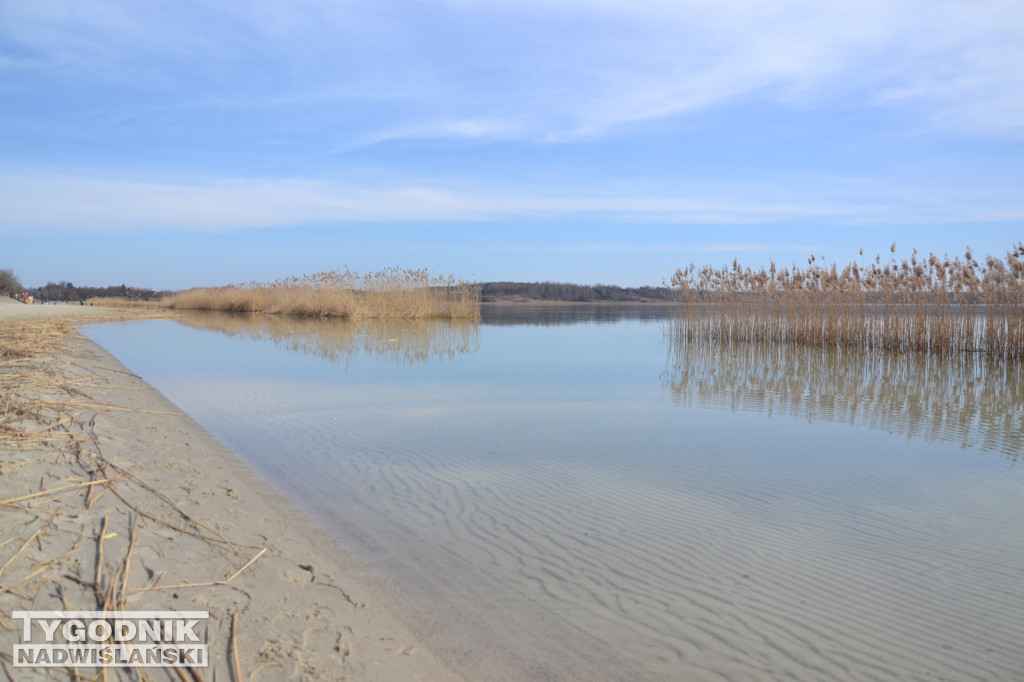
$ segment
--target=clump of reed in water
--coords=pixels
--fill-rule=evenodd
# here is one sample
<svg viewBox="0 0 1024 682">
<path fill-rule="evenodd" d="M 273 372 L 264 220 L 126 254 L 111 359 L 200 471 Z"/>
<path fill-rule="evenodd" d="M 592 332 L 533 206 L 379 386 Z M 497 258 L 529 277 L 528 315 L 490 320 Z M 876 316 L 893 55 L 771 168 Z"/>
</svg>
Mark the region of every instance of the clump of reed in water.
<svg viewBox="0 0 1024 682">
<path fill-rule="evenodd" d="M 180 309 L 275 313 L 316 317 L 412 319 L 444 318 L 449 319 L 479 319 L 479 292 L 466 283 L 447 277 L 431 274 L 428 270 L 390 268 L 366 275 L 360 275 L 346 268 L 263 283 L 257 282 L 220 287 L 190 289 L 165 299 L 164 307 Z"/>
<path fill-rule="evenodd" d="M 923 351 L 939 353 L 985 352 L 1004 357 L 1024 358 L 1024 243 L 1017 243 L 1002 260 L 988 255 L 981 263 L 968 248 L 962 259 L 936 256 L 920 257 L 915 249 L 909 260 L 884 262 L 880 255 L 870 262 L 853 262 L 841 268 L 811 255 L 807 267 L 780 268 L 774 265 L 754 271 L 737 263 L 720 268 L 688 266 L 677 270 L 670 281 L 679 301 L 678 335 L 727 341 L 796 343 L 814 346 Z"/>
</svg>

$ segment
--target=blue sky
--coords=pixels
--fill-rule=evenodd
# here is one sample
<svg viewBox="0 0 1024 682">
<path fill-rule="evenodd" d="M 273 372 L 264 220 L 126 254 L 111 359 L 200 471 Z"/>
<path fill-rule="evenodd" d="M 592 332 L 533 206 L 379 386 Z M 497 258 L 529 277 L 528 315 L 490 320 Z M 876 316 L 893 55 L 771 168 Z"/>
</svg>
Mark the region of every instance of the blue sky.
<svg viewBox="0 0 1024 682">
<path fill-rule="evenodd" d="M 333 268 L 421 267 L 474 280 L 549 280 L 630 285 L 656 284 L 686 263 L 801 263 L 811 253 L 842 262 L 889 249 L 962 253 L 965 246 L 1000 256 L 1024 236 L 1024 3 L 1015 1 L 817 0 L 544 0 L 251 0 L 244 2 L 181 0 L 0 0 L 0 267 L 11 267 L 30 287 L 51 280 L 173 288 L 273 278 Z"/>
</svg>

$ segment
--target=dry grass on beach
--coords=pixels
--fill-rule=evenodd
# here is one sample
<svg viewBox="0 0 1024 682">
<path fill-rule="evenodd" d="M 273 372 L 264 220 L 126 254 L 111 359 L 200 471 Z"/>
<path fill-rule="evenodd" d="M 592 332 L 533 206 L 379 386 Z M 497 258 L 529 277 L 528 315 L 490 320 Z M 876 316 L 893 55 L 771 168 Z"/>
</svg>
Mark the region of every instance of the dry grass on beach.
<svg viewBox="0 0 1024 682">
<path fill-rule="evenodd" d="M 689 266 L 677 270 L 670 282 L 679 300 L 678 335 L 727 341 L 795 343 L 823 347 L 925 351 L 943 354 L 967 352 L 983 352 L 1002 357 L 1024 358 L 1024 244 L 1018 243 L 1001 259 L 987 255 L 981 263 L 968 248 L 963 259 L 935 256 L 919 257 L 915 249 L 909 260 L 884 262 L 880 256 L 869 262 L 853 262 L 841 268 L 810 256 L 807 267 L 778 268 L 773 262 L 769 268 L 753 271 L 734 261 L 732 267 Z"/>
<path fill-rule="evenodd" d="M 136 577 L 140 537 L 146 524 L 159 524 L 163 532 L 175 532 L 203 538 L 244 554 L 262 555 L 266 550 L 248 548 L 232 543 L 201 527 L 166 496 L 105 455 L 96 431 L 97 417 L 112 410 L 157 414 L 170 414 L 97 402 L 90 394 L 104 383 L 100 376 L 83 372 L 70 351 L 71 327 L 66 319 L 55 318 L 8 323 L 0 336 L 0 405 L 0 472 L 8 485 L 0 502 L 6 521 L 0 533 L 5 559 L 0 568 L 0 597 L 11 608 L 33 609 L 55 595 L 63 610 L 124 611 L 150 593 L 168 589 L 160 583 L 164 575 L 153 576 L 142 586 Z M 38 489 L 28 492 L 16 488 L 25 473 L 30 471 Z M 0 666 L 9 673 L 9 650 L 0 651 Z M 203 679 L 200 671 L 190 670 L 193 680 Z M 231 582 L 235 575 L 210 584 Z M 127 670 L 129 678 L 142 670 Z"/>
<path fill-rule="evenodd" d="M 0 561 L 0 679 L 180 680 L 462 679 L 445 670 L 397 618 L 375 605 L 393 602 L 370 581 L 352 578 L 362 570 L 238 459 L 137 376 L 74 330 L 74 322 L 168 317 L 166 312 L 151 313 L 75 306 L 25 305 L 11 302 L 0 311 Z M 147 610 L 208 610 L 203 637 L 209 648 L 209 668 L 102 668 L 32 669 L 15 666 L 14 647 L 21 640 L 21 623 L 9 615 L 18 610 L 102 611 Z"/>
<path fill-rule="evenodd" d="M 433 275 L 427 270 L 390 268 L 366 275 L 361 275 L 346 269 L 288 278 L 268 283 L 251 283 L 212 288 L 197 288 L 178 293 L 165 300 L 164 306 L 173 309 L 215 310 L 234 312 L 259 312 L 318 317 L 336 317 L 354 319 L 479 319 L 479 293 L 467 284 L 448 277 Z"/>
</svg>

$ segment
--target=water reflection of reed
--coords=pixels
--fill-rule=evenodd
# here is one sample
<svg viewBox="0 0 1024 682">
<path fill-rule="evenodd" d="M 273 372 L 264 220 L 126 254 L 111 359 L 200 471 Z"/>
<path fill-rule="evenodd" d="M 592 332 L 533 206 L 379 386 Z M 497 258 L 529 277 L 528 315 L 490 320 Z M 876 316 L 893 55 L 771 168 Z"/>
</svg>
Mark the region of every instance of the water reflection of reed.
<svg viewBox="0 0 1024 682">
<path fill-rule="evenodd" d="M 391 364 L 411 365 L 455 358 L 459 355 L 476 351 L 479 345 L 478 326 L 475 322 L 459 320 L 365 320 L 357 321 L 209 311 L 191 311 L 178 320 L 183 324 L 198 329 L 209 330 L 232 336 L 255 340 L 269 340 L 282 349 L 348 365 L 360 354 L 371 356 Z"/>
<path fill-rule="evenodd" d="M 729 343 L 694 338 L 668 331 L 669 359 L 663 382 L 675 401 L 687 406 L 705 406 L 783 414 L 812 420 L 821 419 L 874 428 L 931 442 L 939 440 L 999 452 L 1016 462 L 1024 448 L 1024 363 L 975 353 L 953 356 L 797 346 L 789 344 Z"/>
</svg>

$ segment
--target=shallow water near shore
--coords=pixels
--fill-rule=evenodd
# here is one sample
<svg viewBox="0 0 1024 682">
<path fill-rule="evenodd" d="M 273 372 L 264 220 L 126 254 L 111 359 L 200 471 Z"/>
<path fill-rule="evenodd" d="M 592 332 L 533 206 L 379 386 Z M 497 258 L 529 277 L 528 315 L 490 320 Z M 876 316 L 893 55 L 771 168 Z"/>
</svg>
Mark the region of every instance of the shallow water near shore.
<svg viewBox="0 0 1024 682">
<path fill-rule="evenodd" d="M 425 643 L 470 676 L 503 679 L 977 679 L 1019 679 L 1024 614 L 1024 475 L 1018 462 L 1024 431 L 1024 383 L 1020 366 L 973 355 L 956 358 L 829 352 L 805 348 L 687 344 L 675 341 L 661 308 L 486 307 L 480 324 L 434 322 L 354 323 L 206 314 L 88 328 L 84 331 L 185 410 L 281 490 L 420 613 Z"/>
</svg>

